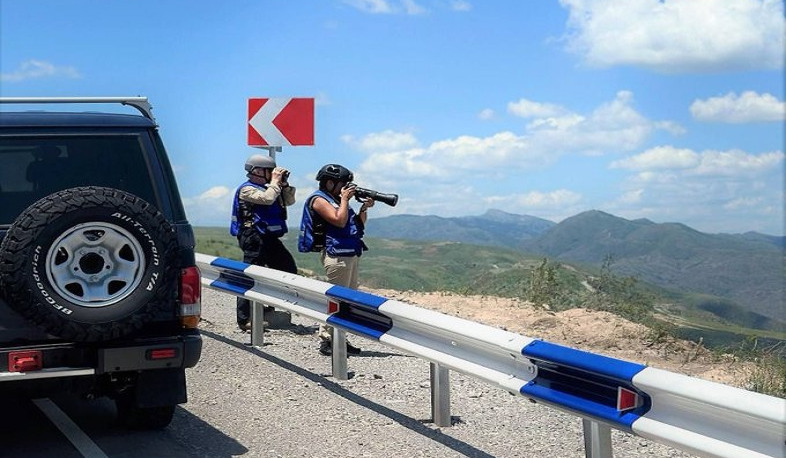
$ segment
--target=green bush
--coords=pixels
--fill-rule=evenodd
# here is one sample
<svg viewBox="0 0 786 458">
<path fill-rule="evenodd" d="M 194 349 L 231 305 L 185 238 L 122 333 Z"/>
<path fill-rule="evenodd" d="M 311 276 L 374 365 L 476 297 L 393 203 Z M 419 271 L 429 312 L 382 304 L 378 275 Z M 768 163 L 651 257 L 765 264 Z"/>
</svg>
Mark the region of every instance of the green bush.
<svg viewBox="0 0 786 458">
<path fill-rule="evenodd" d="M 775 354 L 765 354 L 755 360 L 756 365 L 749 377 L 747 383 L 747 388 L 753 391 L 782 398 L 786 398 L 786 360 Z"/>
</svg>

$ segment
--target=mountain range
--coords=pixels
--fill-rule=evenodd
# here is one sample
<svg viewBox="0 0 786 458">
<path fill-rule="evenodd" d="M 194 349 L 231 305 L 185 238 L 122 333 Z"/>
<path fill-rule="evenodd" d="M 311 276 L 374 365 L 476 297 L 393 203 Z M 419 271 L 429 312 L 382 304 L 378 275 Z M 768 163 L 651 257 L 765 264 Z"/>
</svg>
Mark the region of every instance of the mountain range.
<svg viewBox="0 0 786 458">
<path fill-rule="evenodd" d="M 786 238 L 750 232 L 743 234 L 710 234 L 699 232 L 681 223 L 655 223 L 647 219 L 629 220 L 596 210 L 583 212 L 557 223 L 532 216 L 511 214 L 498 210 L 490 210 L 479 216 L 452 217 L 397 215 L 369 220 L 366 231 L 369 236 L 391 239 L 430 241 L 447 241 L 504 247 L 527 254 L 599 267 L 610 259 L 614 274 L 632 276 L 670 290 L 695 293 L 697 297 L 710 296 L 707 300 L 697 300 L 696 306 L 714 312 L 725 304 L 710 297 L 724 298 L 745 309 L 786 323 L 786 306 L 784 302 L 784 250 Z"/>
</svg>

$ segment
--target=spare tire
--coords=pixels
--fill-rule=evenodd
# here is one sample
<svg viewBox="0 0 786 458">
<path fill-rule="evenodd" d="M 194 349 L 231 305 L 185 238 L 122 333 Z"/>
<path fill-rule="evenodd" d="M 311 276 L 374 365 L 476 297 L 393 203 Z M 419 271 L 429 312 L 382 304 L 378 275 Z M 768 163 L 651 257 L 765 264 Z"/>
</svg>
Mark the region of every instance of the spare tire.
<svg viewBox="0 0 786 458">
<path fill-rule="evenodd" d="M 43 198 L 26 209 L 11 226 L 0 246 L 0 283 L 10 307 L 51 334 L 73 341 L 102 341 L 126 336 L 140 329 L 155 317 L 163 315 L 173 320 L 177 273 L 175 258 L 176 236 L 172 226 L 154 206 L 135 195 L 115 189 L 98 187 L 82 187 L 64 190 Z"/>
</svg>

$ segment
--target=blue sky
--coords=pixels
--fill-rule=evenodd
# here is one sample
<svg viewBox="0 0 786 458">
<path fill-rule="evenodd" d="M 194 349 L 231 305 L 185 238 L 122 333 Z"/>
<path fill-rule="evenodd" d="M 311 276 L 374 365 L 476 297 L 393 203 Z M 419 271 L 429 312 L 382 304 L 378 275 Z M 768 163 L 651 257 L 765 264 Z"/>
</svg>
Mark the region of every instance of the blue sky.
<svg viewBox="0 0 786 458">
<path fill-rule="evenodd" d="M 252 97 L 315 97 L 315 147 L 285 147 L 277 156 L 278 163 L 290 169 L 299 197 L 289 223 L 298 224 L 302 200 L 316 187 L 315 172 L 325 163 L 338 162 L 353 170 L 360 186 L 401 195 L 395 209 L 378 203 L 370 217 L 394 214 L 479 215 L 492 208 L 556 221 L 593 208 L 626 218 L 683 223 L 703 232 L 784 234 L 784 3 L 771 0 L 540 0 L 316 0 L 157 1 L 0 0 L 0 96 L 149 96 L 193 224 L 227 226 L 232 194 L 244 178 L 243 164 L 247 156 L 261 151 L 246 145 L 247 100 Z"/>
</svg>

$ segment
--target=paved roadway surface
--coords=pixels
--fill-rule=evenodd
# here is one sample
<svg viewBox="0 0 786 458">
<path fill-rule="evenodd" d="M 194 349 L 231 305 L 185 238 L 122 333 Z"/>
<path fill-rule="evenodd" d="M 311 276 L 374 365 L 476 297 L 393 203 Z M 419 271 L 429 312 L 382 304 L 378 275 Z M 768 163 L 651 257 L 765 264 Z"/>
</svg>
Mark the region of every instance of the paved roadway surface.
<svg viewBox="0 0 786 458">
<path fill-rule="evenodd" d="M 203 303 L 204 353 L 198 367 L 188 370 L 189 402 L 177 408 L 172 425 L 161 431 L 128 431 L 116 426 L 114 404 L 106 399 L 86 401 L 66 396 L 34 401 L 0 396 L 0 457 L 44 458 L 209 457 L 309 457 L 313 456 L 370 457 L 408 456 L 419 457 L 584 457 L 581 421 L 575 417 L 529 401 L 469 377 L 451 371 L 451 410 L 454 426 L 440 429 L 430 423 L 429 363 L 351 335 L 349 339 L 364 350 L 363 354 L 349 359 L 350 380 L 339 381 L 330 376 L 330 359 L 317 354 L 316 324 L 295 316 L 289 329 L 274 329 L 265 334 L 265 344 L 261 350 L 248 346 L 251 337 L 236 330 L 234 324 L 234 297 L 205 289 Z M 691 457 L 681 451 L 624 433 L 612 431 L 615 457 Z"/>
</svg>

